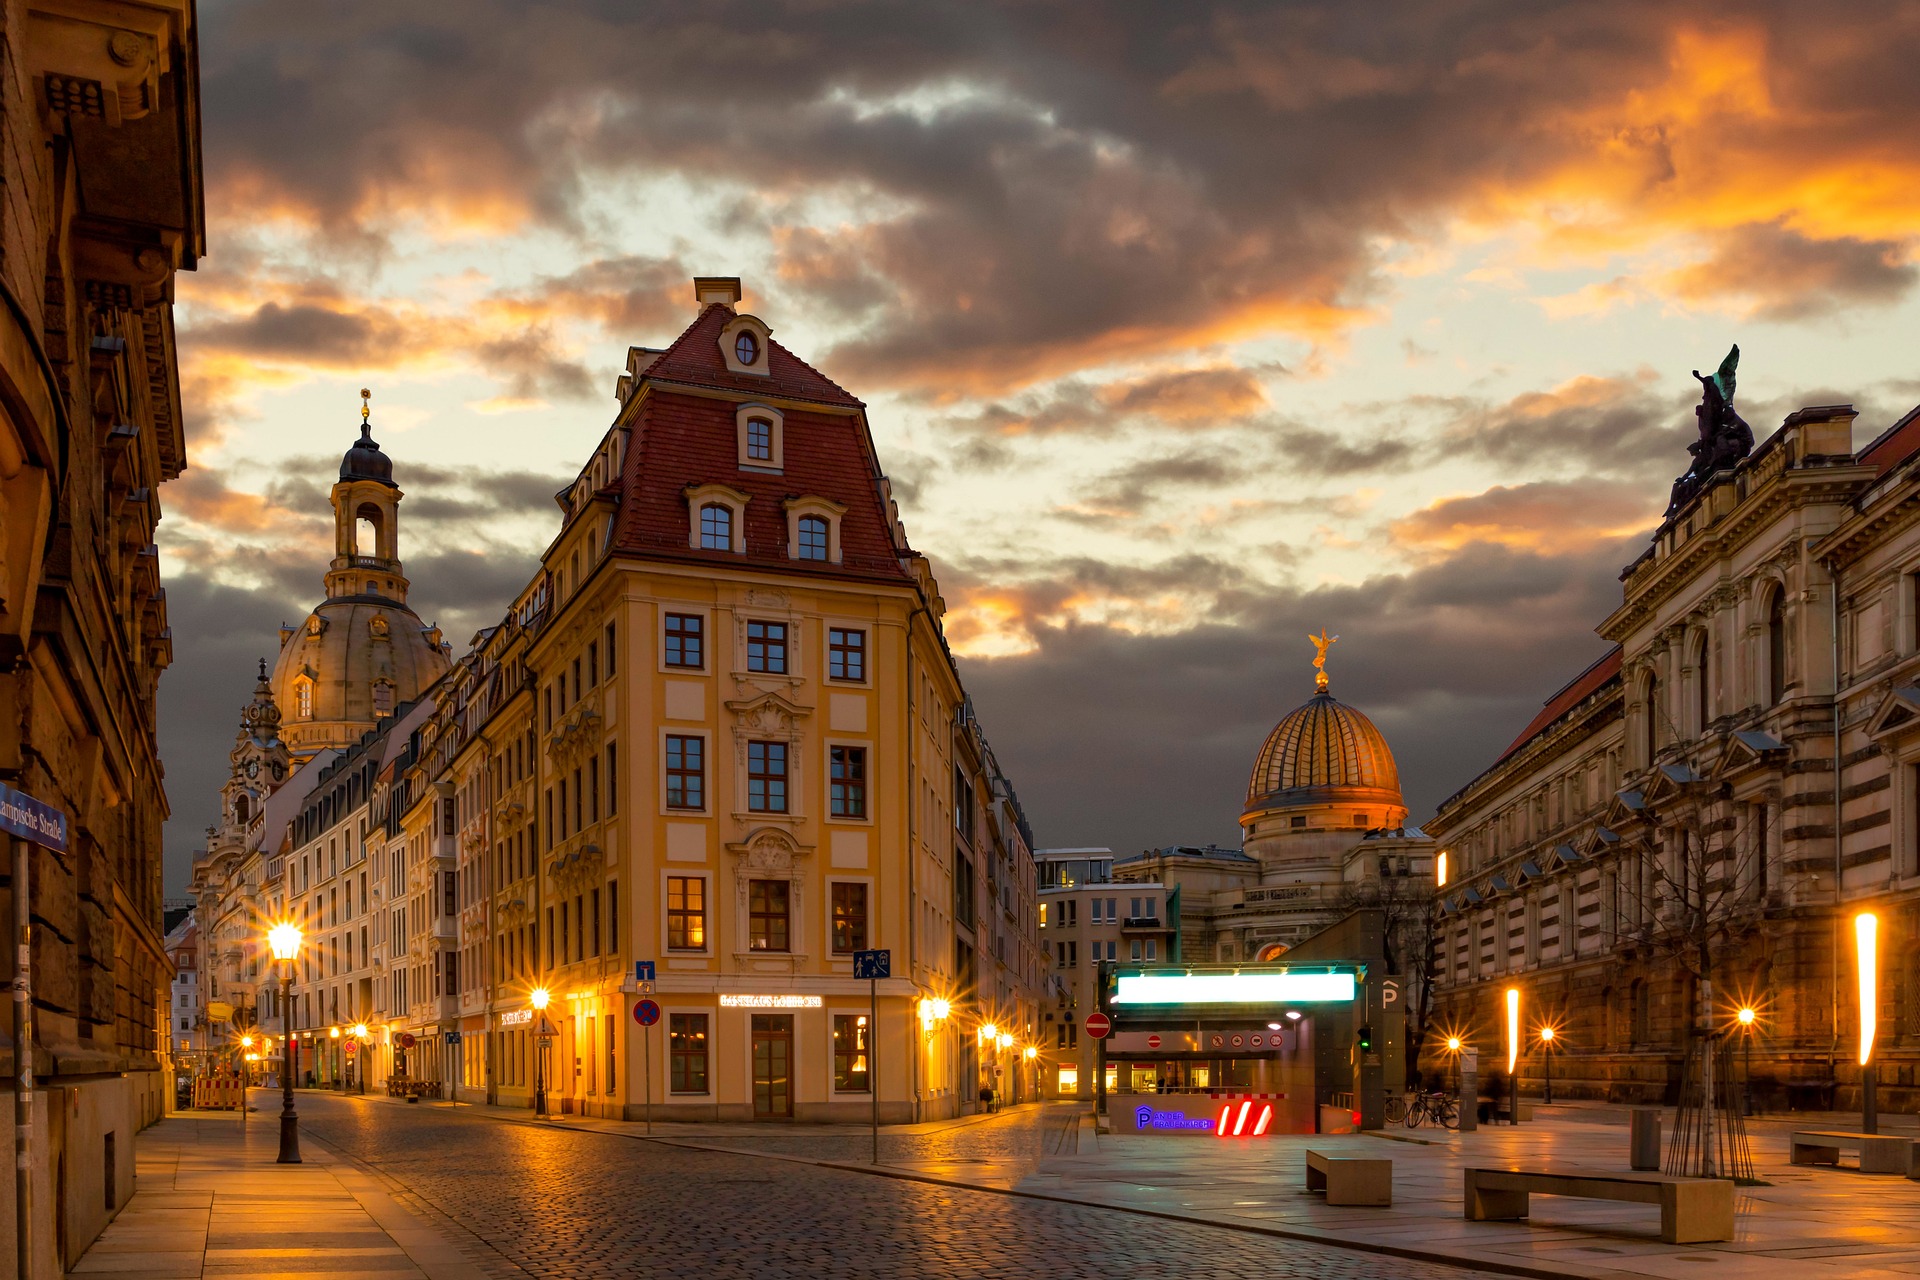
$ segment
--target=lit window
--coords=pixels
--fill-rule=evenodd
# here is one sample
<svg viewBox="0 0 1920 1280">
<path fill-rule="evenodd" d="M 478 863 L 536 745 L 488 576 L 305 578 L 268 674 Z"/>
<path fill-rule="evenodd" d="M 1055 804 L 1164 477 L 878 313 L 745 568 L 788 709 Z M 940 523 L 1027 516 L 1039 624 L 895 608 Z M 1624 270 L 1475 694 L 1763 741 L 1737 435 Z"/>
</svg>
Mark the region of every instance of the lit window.
<svg viewBox="0 0 1920 1280">
<path fill-rule="evenodd" d="M 709 504 L 701 508 L 701 547 L 707 549 L 731 550 L 733 546 L 732 530 L 733 526 L 733 513 L 730 508 L 717 504 Z"/>
<path fill-rule="evenodd" d="M 863 630 L 840 628 L 829 628 L 829 678 L 836 680 L 860 682 L 865 680 L 866 634 Z"/>
<path fill-rule="evenodd" d="M 764 742 L 750 742 L 748 755 L 749 811 L 783 813 L 788 811 L 787 788 L 788 776 L 787 759 L 788 745 L 784 743 Z"/>
<path fill-rule="evenodd" d="M 787 625 L 781 623 L 749 621 L 747 625 L 748 657 L 747 666 L 749 671 L 773 674 L 785 674 L 788 668 L 787 657 Z"/>
<path fill-rule="evenodd" d="M 770 421 L 758 418 L 749 419 L 747 426 L 747 450 L 749 459 L 758 462 L 771 462 L 773 456 L 772 445 L 772 425 Z M 751 342 L 751 335 L 743 334 L 741 339 Z"/>
<path fill-rule="evenodd" d="M 836 1092 L 868 1092 L 870 1076 L 868 1068 L 868 1016 L 863 1015 L 835 1015 L 833 1019 L 834 1087 Z"/>
<path fill-rule="evenodd" d="M 668 877 L 668 948 L 679 950 L 699 950 L 705 947 L 706 914 L 704 901 L 706 881 L 699 877 Z"/>
<path fill-rule="evenodd" d="M 708 1014 L 672 1014 L 669 1021 L 670 1091 L 677 1094 L 704 1094 L 708 1092 Z"/>
<path fill-rule="evenodd" d="M 303 680 L 296 683 L 296 714 L 303 719 L 310 719 L 312 715 L 312 686 L 310 682 Z"/>
<path fill-rule="evenodd" d="M 828 559 L 828 522 L 820 517 L 804 517 L 799 522 L 799 559 L 824 561 Z"/>
<path fill-rule="evenodd" d="M 782 880 L 755 880 L 749 882 L 749 950 L 785 952 L 789 950 L 789 882 Z"/>
<path fill-rule="evenodd" d="M 735 338 L 735 354 L 739 364 L 752 365 L 758 357 L 759 351 L 757 339 L 752 332 L 743 331 Z"/>
<path fill-rule="evenodd" d="M 862 883 L 835 882 L 832 887 L 833 935 L 833 951 L 837 954 L 848 954 L 867 948 L 867 886 Z"/>
</svg>

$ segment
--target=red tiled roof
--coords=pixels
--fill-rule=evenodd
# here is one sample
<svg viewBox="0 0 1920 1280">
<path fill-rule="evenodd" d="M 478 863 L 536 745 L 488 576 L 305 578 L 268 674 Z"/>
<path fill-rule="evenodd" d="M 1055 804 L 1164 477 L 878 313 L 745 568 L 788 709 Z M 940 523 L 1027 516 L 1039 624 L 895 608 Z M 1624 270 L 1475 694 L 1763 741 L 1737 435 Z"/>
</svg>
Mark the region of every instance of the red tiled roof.
<svg viewBox="0 0 1920 1280">
<path fill-rule="evenodd" d="M 616 545 L 627 554 L 721 567 L 771 567 L 802 576 L 909 579 L 893 542 L 890 514 L 877 486 L 880 473 L 863 415 L 788 407 L 782 413 L 782 472 L 747 471 L 739 465 L 736 406 L 772 397 L 859 408 L 861 403 L 777 345 L 769 344 L 772 379 L 729 374 L 719 353 L 718 333 L 733 312 L 711 305 L 642 376 L 642 383 L 655 383 L 635 419 L 622 477 Z M 720 483 L 749 495 L 744 524 L 745 554 L 690 547 L 689 486 Z M 799 561 L 788 558 L 786 498 L 820 496 L 847 507 L 841 519 L 841 563 Z M 738 393 L 736 398 L 718 398 L 674 391 L 671 381 Z"/>
<path fill-rule="evenodd" d="M 1901 418 L 1859 453 L 1858 459 L 1861 463 L 1873 466 L 1877 476 L 1882 476 L 1920 450 L 1920 405 Z"/>
<path fill-rule="evenodd" d="M 642 374 L 642 379 L 683 382 L 723 390 L 742 392 L 747 398 L 773 396 L 803 399 L 848 407 L 863 407 L 860 401 L 778 343 L 768 339 L 768 377 L 729 372 L 719 346 L 718 333 L 737 313 L 728 307 L 710 303 L 695 320 Z"/>
<path fill-rule="evenodd" d="M 1516 739 L 1503 751 L 1499 759 L 1504 760 L 1583 700 L 1620 675 L 1622 662 L 1622 650 L 1616 646 L 1552 696 Z"/>
</svg>

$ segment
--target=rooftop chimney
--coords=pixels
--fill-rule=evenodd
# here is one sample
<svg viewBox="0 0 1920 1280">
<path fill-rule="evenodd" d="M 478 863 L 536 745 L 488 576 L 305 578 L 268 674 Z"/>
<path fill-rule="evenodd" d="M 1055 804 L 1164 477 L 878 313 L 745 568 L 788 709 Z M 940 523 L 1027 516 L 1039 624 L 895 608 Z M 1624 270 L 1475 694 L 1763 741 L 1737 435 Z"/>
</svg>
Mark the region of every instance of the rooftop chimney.
<svg viewBox="0 0 1920 1280">
<path fill-rule="evenodd" d="M 742 298 L 740 277 L 695 277 L 694 284 L 697 304 L 702 310 L 709 305 L 718 304 L 732 309 Z"/>
</svg>

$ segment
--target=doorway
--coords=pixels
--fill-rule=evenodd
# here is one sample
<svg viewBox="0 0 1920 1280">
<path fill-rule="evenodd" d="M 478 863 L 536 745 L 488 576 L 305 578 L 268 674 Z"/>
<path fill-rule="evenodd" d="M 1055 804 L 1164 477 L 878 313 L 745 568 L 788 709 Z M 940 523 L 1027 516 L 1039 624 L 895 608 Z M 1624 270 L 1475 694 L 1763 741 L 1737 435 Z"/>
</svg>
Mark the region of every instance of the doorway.
<svg viewBox="0 0 1920 1280">
<path fill-rule="evenodd" d="M 755 1119 L 790 1119 L 793 1115 L 791 1064 L 792 1057 L 793 1019 L 791 1015 L 753 1015 L 752 1023 L 753 1083 L 754 1113 Z"/>
</svg>

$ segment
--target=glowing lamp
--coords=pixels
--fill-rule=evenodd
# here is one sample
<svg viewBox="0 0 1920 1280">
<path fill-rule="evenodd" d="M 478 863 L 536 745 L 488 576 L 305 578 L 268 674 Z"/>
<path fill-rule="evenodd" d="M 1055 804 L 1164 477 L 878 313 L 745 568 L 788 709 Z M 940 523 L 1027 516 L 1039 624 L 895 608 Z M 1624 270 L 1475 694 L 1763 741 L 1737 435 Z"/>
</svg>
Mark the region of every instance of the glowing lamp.
<svg viewBox="0 0 1920 1280">
<path fill-rule="evenodd" d="M 550 1004 L 551 994 L 547 988 L 539 987 L 530 992 L 529 1001 L 532 1007 L 537 1010 L 545 1010 Z"/>
<path fill-rule="evenodd" d="M 296 956 L 302 940 L 302 932 L 298 927 L 290 922 L 284 922 L 273 927 L 268 934 L 269 948 L 274 959 L 285 962 L 291 962 Z"/>
<path fill-rule="evenodd" d="M 369 1036 L 369 1029 L 365 1023 L 357 1023 L 351 1029 L 352 1035 L 357 1039 L 365 1041 Z"/>
<path fill-rule="evenodd" d="M 340 1029 L 337 1025 L 330 1028 L 330 1037 L 336 1039 L 340 1037 Z"/>
<path fill-rule="evenodd" d="M 1448 882 L 1448 855 L 1446 851 L 1440 851 L 1436 858 L 1436 887 L 1444 887 Z"/>
<path fill-rule="evenodd" d="M 1855 917 L 1859 996 L 1859 1015 L 1860 1037 L 1858 1061 L 1862 1068 L 1870 1063 L 1877 1025 L 1877 918 L 1872 912 L 1863 912 Z"/>
<path fill-rule="evenodd" d="M 1507 1072 L 1511 1075 L 1517 1063 L 1519 1052 L 1520 1034 L 1519 1030 L 1520 1004 L 1520 993 L 1517 987 L 1509 987 L 1505 993 L 1507 1033 Z"/>
<path fill-rule="evenodd" d="M 1038 1052 L 1037 1047 L 1030 1045 L 1024 1048 L 1023 1057 L 1030 1061 L 1036 1058 Z"/>
<path fill-rule="evenodd" d="M 1542 1026 L 1539 1030 L 1539 1037 L 1543 1043 L 1550 1043 L 1554 1040 L 1555 1034 L 1553 1027 L 1549 1026 Z"/>
<path fill-rule="evenodd" d="M 937 1023 L 946 1021 L 950 1014 L 950 1003 L 944 999 L 929 997 L 919 1000 L 918 1010 L 920 1021 L 925 1029 L 930 1030 Z"/>
<path fill-rule="evenodd" d="M 242 1036 L 240 1042 L 243 1049 L 250 1049 L 253 1043 L 253 1037 L 249 1034 Z"/>
<path fill-rule="evenodd" d="M 1744 1006 L 1735 1013 L 1737 1020 L 1741 1026 L 1750 1028 L 1754 1023 L 1757 1015 L 1755 1010 L 1750 1006 Z"/>
<path fill-rule="evenodd" d="M 987 1023 L 980 1028 L 980 1038 L 987 1040 L 994 1040 L 998 1034 L 998 1030 L 996 1025 L 992 1023 Z"/>
<path fill-rule="evenodd" d="M 1449 1052 L 1458 1054 L 1462 1049 L 1463 1045 L 1462 1039 L 1457 1036 L 1450 1036 L 1447 1041 L 1447 1048 Z"/>
</svg>

